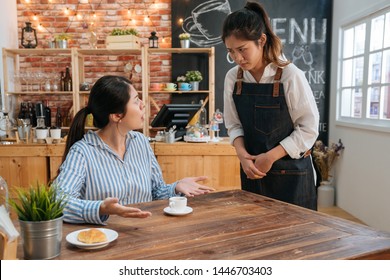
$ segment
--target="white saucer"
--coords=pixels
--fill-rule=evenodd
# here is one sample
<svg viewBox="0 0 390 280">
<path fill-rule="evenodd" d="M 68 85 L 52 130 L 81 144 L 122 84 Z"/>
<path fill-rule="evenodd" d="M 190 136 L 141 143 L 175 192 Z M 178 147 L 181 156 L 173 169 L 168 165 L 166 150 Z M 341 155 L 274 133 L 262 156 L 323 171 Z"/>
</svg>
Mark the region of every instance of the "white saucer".
<svg viewBox="0 0 390 280">
<path fill-rule="evenodd" d="M 87 249 L 89 250 L 102 248 L 106 246 L 111 242 L 117 239 L 118 235 L 119 234 L 115 231 L 110 229 L 102 228 L 96 228 L 106 234 L 107 238 L 107 241 L 98 243 L 88 244 L 81 242 L 77 239 L 78 234 L 83 231 L 89 230 L 89 228 L 85 228 L 87 229 L 82 229 L 68 234 L 66 237 L 67 242 L 79 248 L 83 249 Z"/>
<path fill-rule="evenodd" d="M 181 91 L 190 91 L 192 89 L 186 88 L 188 89 L 180 88 L 178 89 Z"/>
<path fill-rule="evenodd" d="M 175 91 L 178 89 L 174 88 L 164 88 L 165 91 Z"/>
<path fill-rule="evenodd" d="M 186 215 L 192 213 L 193 209 L 190 207 L 186 206 L 186 207 L 183 212 L 178 212 L 169 207 L 164 208 L 164 212 L 167 214 L 171 215 L 178 216 Z"/>
</svg>

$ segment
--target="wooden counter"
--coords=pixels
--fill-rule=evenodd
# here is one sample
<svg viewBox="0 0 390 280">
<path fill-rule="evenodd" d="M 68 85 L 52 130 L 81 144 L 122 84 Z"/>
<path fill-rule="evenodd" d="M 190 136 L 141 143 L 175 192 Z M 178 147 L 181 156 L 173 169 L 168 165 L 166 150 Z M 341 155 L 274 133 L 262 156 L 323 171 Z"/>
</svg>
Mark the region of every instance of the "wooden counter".
<svg viewBox="0 0 390 280">
<path fill-rule="evenodd" d="M 65 146 L 64 144 L 54 144 L 50 145 L 42 144 L 13 144 L 11 145 L 0 145 L 0 175 L 5 178 L 9 186 L 13 187 L 14 186 L 27 187 L 36 182 L 44 183 L 48 182 L 49 178 L 53 178 L 57 171 Z"/>
<path fill-rule="evenodd" d="M 95 225 L 84 225 L 64 224 L 61 253 L 58 259 L 69 260 L 81 259 L 86 260 L 110 259 L 129 260 L 138 259 L 161 260 L 165 259 L 176 260 L 192 259 L 197 260 L 218 260 L 227 259 L 236 260 L 263 259 L 267 260 L 308 259 L 326 260 L 347 259 L 390 259 L 390 233 L 382 232 L 363 225 L 251 193 L 239 190 L 217 192 L 188 199 L 188 206 L 193 207 L 193 213 L 183 216 L 168 216 L 162 211 L 168 204 L 167 200 L 155 201 L 136 205 L 142 209 L 154 213 L 151 217 L 144 219 L 127 219 L 116 216 L 109 217 L 106 228 L 114 230 L 119 234 L 118 239 L 101 249 L 90 250 L 80 249 L 68 243 L 65 237 L 71 232 L 92 227 L 103 227 Z M 18 258 L 23 258 L 22 245 L 18 245 Z"/>
<path fill-rule="evenodd" d="M 194 143 L 178 142 L 170 144 L 159 142 L 151 143 L 152 148 L 162 169 L 164 180 L 168 183 L 176 181 L 184 177 L 205 175 L 210 178 L 204 183 L 219 190 L 239 188 L 240 184 L 239 171 L 239 161 L 235 153 L 235 149 L 225 140 L 217 143 L 212 142 L 206 143 Z M 57 175 L 57 171 L 62 161 L 62 157 L 65 147 L 65 143 L 51 145 L 41 144 L 24 144 L 0 145 L 0 175 L 5 178 L 9 186 L 21 186 L 25 187 L 29 186 L 37 181 L 44 183 L 48 182 L 49 178 L 53 178 Z"/>
<path fill-rule="evenodd" d="M 239 170 L 240 164 L 234 148 L 226 139 L 220 142 L 194 143 L 178 142 L 171 144 L 160 142 L 156 142 L 154 148 L 154 152 L 161 167 L 164 179 L 167 183 L 171 183 L 184 177 L 205 175 L 210 178 L 203 183 L 214 188 L 218 191 L 240 188 L 240 174 Z"/>
</svg>

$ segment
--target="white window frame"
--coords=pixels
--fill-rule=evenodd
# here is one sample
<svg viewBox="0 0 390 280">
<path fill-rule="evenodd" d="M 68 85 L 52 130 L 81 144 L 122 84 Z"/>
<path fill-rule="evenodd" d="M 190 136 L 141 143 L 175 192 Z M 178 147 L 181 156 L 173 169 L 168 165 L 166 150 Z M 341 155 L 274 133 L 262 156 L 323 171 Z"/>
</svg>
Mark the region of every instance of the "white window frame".
<svg viewBox="0 0 390 280">
<path fill-rule="evenodd" d="M 390 132 L 390 120 L 376 119 L 367 118 L 366 115 L 367 110 L 368 88 L 369 88 L 368 81 L 368 76 L 369 58 L 371 53 L 370 49 L 371 27 L 371 20 L 379 16 L 384 15 L 390 12 L 390 4 L 384 8 L 346 24 L 341 27 L 339 33 L 340 43 L 338 53 L 339 53 L 337 79 L 338 79 L 337 86 L 336 117 L 336 125 L 376 131 L 386 132 Z M 342 92 L 343 76 L 344 48 L 344 31 L 364 23 L 366 24 L 365 45 L 363 57 L 364 61 L 362 90 L 362 109 L 361 118 L 341 116 L 341 104 Z M 390 82 L 382 83 L 381 81 L 380 86 L 390 86 Z M 383 48 L 382 45 L 381 51 L 390 50 L 390 47 Z M 384 31 L 384 36 L 390 36 L 389 34 Z"/>
</svg>

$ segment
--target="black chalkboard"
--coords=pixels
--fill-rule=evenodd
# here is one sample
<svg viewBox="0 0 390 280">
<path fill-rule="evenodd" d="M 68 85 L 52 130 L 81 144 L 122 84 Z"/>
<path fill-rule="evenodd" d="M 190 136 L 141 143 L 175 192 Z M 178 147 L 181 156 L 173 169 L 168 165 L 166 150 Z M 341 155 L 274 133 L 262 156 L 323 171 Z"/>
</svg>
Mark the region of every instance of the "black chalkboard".
<svg viewBox="0 0 390 280">
<path fill-rule="evenodd" d="M 264 0 L 258 2 L 262 4 L 269 14 L 274 31 L 282 40 L 286 57 L 304 71 L 313 91 L 320 113 L 320 139 L 327 143 L 328 139 L 329 100 L 330 54 L 331 23 L 332 9 L 332 0 Z M 228 62 L 226 49 L 220 38 L 223 21 L 227 14 L 245 6 L 246 0 L 172 0 L 172 47 L 179 47 L 180 43 L 178 37 L 179 33 L 187 32 L 191 33 L 191 47 L 209 47 L 213 46 L 216 48 L 215 75 L 216 108 L 223 110 L 223 83 L 226 72 L 235 65 Z M 173 56 L 172 61 L 173 68 L 172 75 L 175 80 L 180 72 L 188 68 L 188 62 L 192 66 L 197 67 L 207 75 L 207 64 L 190 55 L 189 62 L 182 58 Z M 222 129 L 220 134 L 226 136 L 226 130 Z M 179 24 L 179 19 L 184 19 L 183 23 Z"/>
</svg>

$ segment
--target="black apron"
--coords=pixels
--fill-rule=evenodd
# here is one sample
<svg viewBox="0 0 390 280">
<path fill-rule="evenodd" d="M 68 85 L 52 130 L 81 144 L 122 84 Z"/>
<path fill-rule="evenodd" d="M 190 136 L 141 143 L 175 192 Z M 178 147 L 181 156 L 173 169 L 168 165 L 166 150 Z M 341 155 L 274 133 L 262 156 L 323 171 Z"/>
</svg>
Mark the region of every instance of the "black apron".
<svg viewBox="0 0 390 280">
<path fill-rule="evenodd" d="M 239 68 L 233 94 L 233 98 L 244 132 L 244 142 L 247 152 L 252 155 L 257 155 L 266 152 L 275 147 L 285 138 L 293 132 L 294 128 L 286 103 L 283 85 L 280 81 L 283 69 L 278 67 L 273 83 L 265 84 L 243 82 L 243 70 Z M 307 208 L 317 210 L 317 196 L 311 157 L 303 157 L 299 159 L 293 159 L 288 155 L 275 162 L 264 178 L 255 180 L 249 179 L 240 167 L 242 189 L 279 200 Z"/>
</svg>

